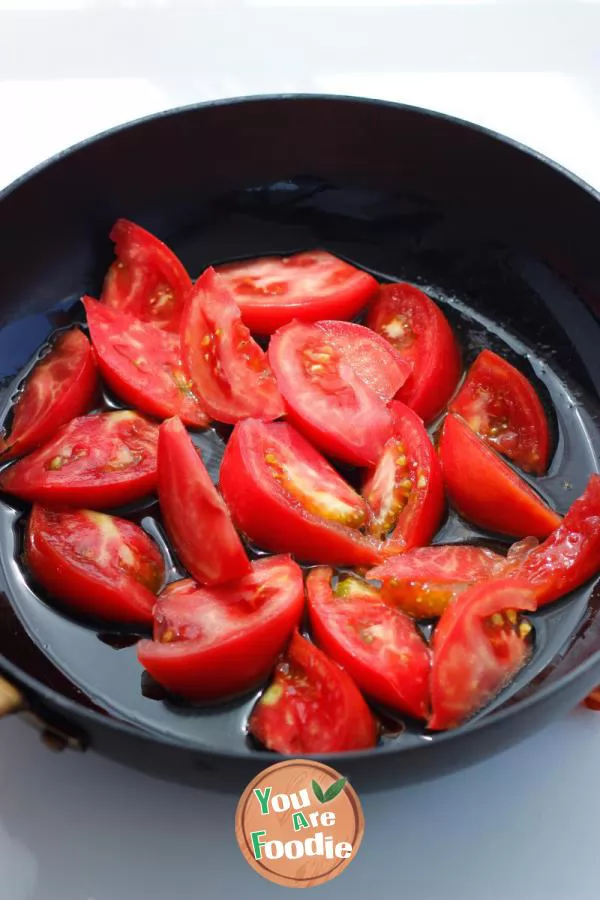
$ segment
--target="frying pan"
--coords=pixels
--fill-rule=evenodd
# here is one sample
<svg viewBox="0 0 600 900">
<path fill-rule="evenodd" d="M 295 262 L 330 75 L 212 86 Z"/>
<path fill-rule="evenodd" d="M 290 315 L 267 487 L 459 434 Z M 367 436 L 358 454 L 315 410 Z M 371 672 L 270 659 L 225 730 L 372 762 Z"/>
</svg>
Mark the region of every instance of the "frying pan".
<svg viewBox="0 0 600 900">
<path fill-rule="evenodd" d="M 483 345 L 500 350 L 534 379 L 553 419 L 555 453 L 550 472 L 535 484 L 563 513 L 599 465 L 600 319 L 600 197 L 592 189 L 542 156 L 489 131 L 427 110 L 363 99 L 302 95 L 249 98 L 204 104 L 160 114 L 105 133 L 75 147 L 35 169 L 0 194 L 2 289 L 0 297 L 0 413 L 4 414 L 20 378 L 47 337 L 72 317 L 81 293 L 97 294 L 113 251 L 106 235 L 117 216 L 131 218 L 170 243 L 194 277 L 209 263 L 239 257 L 323 247 L 385 278 L 409 280 L 423 287 L 441 303 L 459 333 L 467 364 Z M 254 697 L 217 707 L 199 708 L 170 701 L 141 680 L 131 637 L 101 632 L 64 614 L 35 594 L 20 566 L 23 508 L 4 500 L 0 505 L 0 712 L 18 711 L 29 718 L 52 748 L 88 748 L 164 778 L 236 790 L 277 757 L 252 745 L 243 728 Z M 535 617 L 536 647 L 531 664 L 486 711 L 453 732 L 431 735 L 410 723 L 395 723 L 375 750 L 328 757 L 362 789 L 429 778 L 495 753 L 524 738 L 581 700 L 600 679 L 600 594 L 589 585 Z M 450 514 L 437 540 L 489 539 Z M 209 431 L 203 447 L 216 477 L 223 440 Z M 157 536 L 153 507 L 135 514 Z"/>
</svg>

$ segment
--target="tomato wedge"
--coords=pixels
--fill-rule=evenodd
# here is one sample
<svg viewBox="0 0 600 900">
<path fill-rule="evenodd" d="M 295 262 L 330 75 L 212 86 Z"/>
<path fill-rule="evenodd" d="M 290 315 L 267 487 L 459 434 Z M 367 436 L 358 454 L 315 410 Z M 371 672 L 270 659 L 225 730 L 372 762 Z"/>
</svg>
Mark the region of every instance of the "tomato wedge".
<svg viewBox="0 0 600 900">
<path fill-rule="evenodd" d="M 261 548 L 277 552 L 288 552 L 305 561 L 354 565 L 371 564 L 380 561 L 379 544 L 357 531 L 369 520 L 365 503 L 329 464 L 305 439 L 286 423 L 263 423 L 258 420 L 247 419 L 237 425 L 225 449 L 220 472 L 220 487 L 236 526 Z"/>
<path fill-rule="evenodd" d="M 118 397 L 147 414 L 160 418 L 177 415 L 189 426 L 205 427 L 209 420 L 193 390 L 190 382 L 183 369 L 179 337 L 152 324 L 144 322 L 127 313 L 106 306 L 87 296 L 83 298 L 91 337 L 99 367 L 105 381 Z"/>
<path fill-rule="evenodd" d="M 584 700 L 583 703 L 589 708 L 596 711 L 600 710 L 600 686 L 594 689 Z"/>
<path fill-rule="evenodd" d="M 53 505 L 69 505 L 96 509 L 122 505 L 141 498 L 155 489 L 157 480 L 156 456 L 157 452 L 158 427 L 133 411 L 126 410 L 98 414 L 76 418 L 60 429 L 51 441 L 25 458 L 15 463 L 0 474 L 0 489 L 25 500 Z"/>
<path fill-rule="evenodd" d="M 320 567 L 310 571 L 306 584 L 311 625 L 316 641 L 330 657 L 342 665 L 363 692 L 373 699 L 393 709 L 421 719 L 427 718 L 429 705 L 430 650 L 418 631 L 412 618 L 384 603 L 377 589 L 353 576 L 348 576 L 333 589 L 331 585 L 332 572 L 330 568 Z"/>
<path fill-rule="evenodd" d="M 365 324 L 386 338 L 405 360 L 412 363 L 413 371 L 399 392 L 396 398 L 411 408 L 428 424 L 443 410 L 454 391 L 461 373 L 461 364 L 459 348 L 449 323 L 439 307 L 423 292 L 408 283 L 383 285 L 368 312 Z"/>
<path fill-rule="evenodd" d="M 427 726 L 433 730 L 443 730 L 456 727 L 478 711 L 499 693 L 526 663 L 531 653 L 531 637 L 532 627 L 529 622 L 519 619 L 516 610 L 536 610 L 535 592 L 522 580 L 496 580 L 471 587 L 446 609 L 438 624 L 433 637 L 433 661 L 431 679 L 432 716 Z"/>
<path fill-rule="evenodd" d="M 249 720 L 249 731 L 268 749 L 287 754 L 339 752 L 369 748 L 375 746 L 377 734 L 374 717 L 355 684 L 346 672 L 329 659 L 325 654 L 296 631 L 285 654 L 276 669 L 273 680 L 256 705 Z"/>
<path fill-rule="evenodd" d="M 340 350 L 330 343 L 326 334 L 316 325 L 293 322 L 273 334 L 269 346 L 269 359 L 286 406 L 289 421 L 324 453 L 356 465 L 375 464 L 393 430 L 391 414 L 374 390 L 362 381 Z"/>
<path fill-rule="evenodd" d="M 445 421 L 439 444 L 439 454 L 448 495 L 450 500 L 462 516 L 473 523 L 489 530 L 518 537 L 530 535 L 543 539 L 560 524 L 561 519 L 491 448 L 460 419 L 454 415 L 448 415 Z"/>
<path fill-rule="evenodd" d="M 195 447 L 180 420 L 173 418 L 161 424 L 158 445 L 158 496 L 165 528 L 182 563 L 194 578 L 202 584 L 213 585 L 241 577 L 250 571 L 250 563 L 242 543 L 235 530 L 226 506 L 213 484 L 199 452 Z"/>
<path fill-rule="evenodd" d="M 362 493 L 371 510 L 370 533 L 379 538 L 389 536 L 385 545 L 385 552 L 399 552 L 429 543 L 441 522 L 444 510 L 444 488 L 441 467 L 434 448 L 420 418 L 410 408 L 396 401 L 391 407 L 395 432 L 387 442 L 377 465 L 367 476 Z"/>
<path fill-rule="evenodd" d="M 0 456 L 5 460 L 26 453 L 50 439 L 60 427 L 75 417 L 86 413 L 93 406 L 99 386 L 96 368 L 91 347 L 87 337 L 77 328 L 58 335 L 49 353 L 36 364 L 14 406 L 11 431 L 8 437 L 0 439 Z"/>
<path fill-rule="evenodd" d="M 162 593 L 155 608 L 154 641 L 145 640 L 138 643 L 138 657 L 141 663 L 159 683 L 175 694 L 195 700 L 213 700 L 233 696 L 253 688 L 267 676 L 301 617 L 304 604 L 302 571 L 289 557 L 278 556 L 253 562 L 251 573 L 238 580 L 210 588 L 202 588 L 190 579 L 171 583 Z"/>
<path fill-rule="evenodd" d="M 114 242 L 117 259 L 108 270 L 102 290 L 101 299 L 106 305 L 170 331 L 178 331 L 184 303 L 192 285 L 189 275 L 175 254 L 161 241 L 149 232 L 132 222 L 124 219 L 118 219 L 110 233 L 110 238 Z"/>
<path fill-rule="evenodd" d="M 453 412 L 461 416 L 470 428 L 498 451 L 509 458 L 518 466 L 528 472 L 539 475 L 547 470 L 550 445 L 549 427 L 544 409 L 533 386 L 523 374 L 501 357 L 486 348 L 479 355 L 469 370 L 465 381 L 449 408 Z"/>
<path fill-rule="evenodd" d="M 573 504 L 559 525 L 546 540 L 523 557 L 516 560 L 511 573 L 520 580 L 525 580 L 535 590 L 538 604 L 542 606 L 570 592 L 600 572 L 600 475 L 592 475 L 584 493 Z"/>
<path fill-rule="evenodd" d="M 152 622 L 156 594 L 164 583 L 164 563 L 158 548 L 140 527 L 124 519 L 89 510 L 54 511 L 34 504 L 28 523 L 25 541 L 25 561 L 35 579 L 54 597 L 80 613 L 113 622 L 136 624 L 148 624 Z"/>
<path fill-rule="evenodd" d="M 392 400 L 412 372 L 412 364 L 404 360 L 390 343 L 370 329 L 360 324 L 333 320 L 316 322 L 317 327 L 327 335 L 327 343 L 332 345 L 363 383 L 370 387 L 386 405 Z"/>
<path fill-rule="evenodd" d="M 270 257 L 239 261 L 219 266 L 217 270 L 226 283 L 240 309 L 244 323 L 251 330 L 261 334 L 270 334 L 292 320 L 312 322 L 325 318 L 352 319 L 367 302 L 377 289 L 377 282 L 372 276 L 324 251 L 315 250 L 296 254 L 288 257 Z"/>
<path fill-rule="evenodd" d="M 488 549 L 474 546 L 456 544 L 416 548 L 387 560 L 381 565 L 370 570 L 366 577 L 382 582 L 381 595 L 386 602 L 418 618 L 440 617 L 448 605 L 461 593 L 474 583 L 487 580 L 505 571 L 507 563 L 505 558 Z"/>
<path fill-rule="evenodd" d="M 283 402 L 264 352 L 252 338 L 247 328 L 242 322 L 239 312 L 226 285 L 213 269 L 209 267 L 197 281 L 185 307 L 181 325 L 181 339 L 184 364 L 196 392 L 203 406 L 215 420 L 232 424 L 248 416 L 271 420 L 284 414 Z"/>
</svg>

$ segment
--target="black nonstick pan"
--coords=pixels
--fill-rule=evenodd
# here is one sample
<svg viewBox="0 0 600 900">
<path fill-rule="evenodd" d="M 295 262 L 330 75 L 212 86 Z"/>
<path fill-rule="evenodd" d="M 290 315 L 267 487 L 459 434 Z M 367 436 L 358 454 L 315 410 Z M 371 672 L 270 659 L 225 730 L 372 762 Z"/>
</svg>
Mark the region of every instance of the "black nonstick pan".
<svg viewBox="0 0 600 900">
<path fill-rule="evenodd" d="M 369 100 L 316 96 L 278 96 L 204 104 L 154 116 L 91 139 L 34 170 L 0 194 L 0 335 L 1 417 L 7 411 L 16 386 L 45 339 L 75 316 L 82 293 L 97 295 L 113 250 L 107 234 L 119 215 L 134 220 L 170 244 L 195 278 L 207 264 L 242 257 L 322 247 L 386 279 L 412 281 L 440 302 L 459 335 L 467 364 L 484 345 L 501 352 L 532 378 L 552 414 L 555 453 L 549 474 L 534 484 L 562 513 L 583 490 L 591 472 L 600 470 L 600 196 L 569 173 L 531 151 L 486 130 L 425 110 Z M 245 720 L 256 695 L 208 709 L 175 703 L 142 678 L 131 636 L 104 631 L 69 617 L 34 591 L 21 566 L 23 507 L 4 498 L 0 503 L 0 710 L 27 714 L 53 748 L 91 749 L 162 777 L 236 790 L 277 757 L 254 746 L 245 733 Z M 517 742 L 578 702 L 600 679 L 600 594 L 591 584 L 535 615 L 534 657 L 515 682 L 486 711 L 455 731 L 432 735 L 408 722 L 393 726 L 374 750 L 328 758 L 360 788 L 421 780 L 466 765 Z M 488 539 L 450 514 L 436 540 Z M 223 436 L 209 430 L 200 440 L 217 475 Z M 129 512 L 157 535 L 156 510 L 152 504 Z"/>
</svg>

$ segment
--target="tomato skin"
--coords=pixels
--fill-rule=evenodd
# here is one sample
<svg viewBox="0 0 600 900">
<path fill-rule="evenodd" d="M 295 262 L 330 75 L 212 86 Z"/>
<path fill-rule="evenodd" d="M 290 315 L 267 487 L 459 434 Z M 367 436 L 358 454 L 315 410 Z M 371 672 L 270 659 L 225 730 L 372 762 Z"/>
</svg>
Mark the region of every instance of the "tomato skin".
<svg viewBox="0 0 600 900">
<path fill-rule="evenodd" d="M 392 415 L 373 389 L 365 384 L 345 361 L 342 353 L 330 344 L 322 330 L 314 325 L 293 322 L 273 334 L 269 346 L 269 359 L 285 404 L 288 420 L 324 453 L 354 465 L 375 464 L 392 432 Z"/>
<path fill-rule="evenodd" d="M 355 684 L 346 672 L 329 659 L 320 649 L 302 637 L 295 631 L 285 655 L 277 666 L 273 680 L 255 706 L 249 721 L 249 731 L 268 749 L 287 754 L 324 753 L 365 749 L 375 746 L 377 734 L 374 717 Z"/>
<path fill-rule="evenodd" d="M 130 624 L 151 624 L 157 593 L 164 581 L 164 563 L 158 548 L 141 528 L 127 520 L 88 510 L 50 510 L 34 504 L 29 518 L 25 541 L 25 561 L 37 581 L 52 595 L 80 613 L 105 620 Z"/>
<path fill-rule="evenodd" d="M 507 567 L 507 559 L 486 548 L 457 544 L 415 548 L 387 560 L 367 573 L 367 578 L 382 582 L 381 595 L 385 601 L 411 615 L 421 618 L 439 617 L 453 600 L 472 584 L 492 578 L 505 572 Z"/>
<path fill-rule="evenodd" d="M 4 461 L 26 453 L 48 441 L 62 425 L 90 410 L 94 404 L 99 388 L 97 372 L 91 346 L 86 336 L 76 327 L 57 336 L 51 351 L 36 364 L 14 406 L 12 428 L 8 437 L 0 439 L 0 456 Z"/>
<path fill-rule="evenodd" d="M 158 437 L 158 427 L 132 410 L 96 414 L 76 418 L 60 429 L 51 441 L 5 470 L 0 474 L 0 490 L 31 502 L 96 509 L 118 506 L 140 499 L 155 490 L 157 481 L 156 452 Z"/>
<path fill-rule="evenodd" d="M 331 585 L 332 570 L 324 566 L 310 570 L 306 583 L 311 628 L 318 645 L 345 669 L 364 693 L 375 701 L 417 718 L 426 719 L 429 711 L 429 684 L 431 653 L 411 618 L 385 604 L 374 587 L 351 577 L 345 581 L 351 586 L 339 595 L 340 587 L 333 591 Z"/>
<path fill-rule="evenodd" d="M 287 423 L 263 423 L 258 420 L 247 419 L 237 425 L 226 446 L 220 473 L 220 488 L 236 526 L 261 548 L 277 552 L 291 552 L 298 559 L 312 562 L 329 561 L 337 564 L 360 565 L 378 562 L 381 557 L 379 544 L 351 527 L 326 519 L 309 509 L 278 484 L 277 473 L 272 475 L 264 456 L 273 452 L 285 454 L 314 470 L 321 479 L 328 482 L 340 497 L 348 497 L 348 509 L 353 510 L 350 505 L 353 493 L 351 489 L 319 453 Z M 359 510 L 362 501 L 356 497 Z"/>
<path fill-rule="evenodd" d="M 478 356 L 470 368 L 464 383 L 450 405 L 450 411 L 460 415 L 467 425 L 496 450 L 509 458 L 522 469 L 533 474 L 541 475 L 547 470 L 550 447 L 550 437 L 548 423 L 544 409 L 533 386 L 523 374 L 501 357 L 485 348 Z"/>
<path fill-rule="evenodd" d="M 284 412 L 283 402 L 265 353 L 253 339 L 245 325 L 226 285 L 212 267 L 208 268 L 196 282 L 188 297 L 181 323 L 181 340 L 184 365 L 202 405 L 215 420 L 232 424 L 246 417 L 256 417 L 268 421 L 281 417 Z"/>
<path fill-rule="evenodd" d="M 383 284 L 368 311 L 365 324 L 386 338 L 405 359 L 413 364 L 413 371 L 397 395 L 397 399 L 411 408 L 428 424 L 442 412 L 455 389 L 461 373 L 461 362 L 459 348 L 451 328 L 441 309 L 423 292 L 408 283 Z"/>
<path fill-rule="evenodd" d="M 560 524 L 561 519 L 526 483 L 517 476 L 501 458 L 459 418 L 450 413 L 444 423 L 438 448 L 446 489 L 450 500 L 462 516 L 471 522 L 489 530 L 517 537 L 531 535 L 543 539 Z"/>
<path fill-rule="evenodd" d="M 473 586 L 459 596 L 457 600 L 446 609 L 439 622 L 433 636 L 433 661 L 431 679 L 432 715 L 427 726 L 433 730 L 445 730 L 457 726 L 474 714 L 498 694 L 526 663 L 530 655 L 530 646 L 519 630 L 522 626 L 516 620 L 514 626 L 501 615 L 507 610 L 536 610 L 535 593 L 524 580 L 499 579 Z M 492 617 L 499 614 L 503 620 L 498 630 L 491 630 Z M 529 623 L 523 623 L 529 632 Z M 485 622 L 491 623 L 486 630 Z"/>
<path fill-rule="evenodd" d="M 144 322 L 127 313 L 106 306 L 85 295 L 82 299 L 86 313 L 98 365 L 105 381 L 118 397 L 146 414 L 162 419 L 178 414 L 187 425 L 200 428 L 208 426 L 209 420 L 192 390 L 181 361 L 181 350 L 178 336 L 151 323 Z"/>
<path fill-rule="evenodd" d="M 271 257 L 239 261 L 218 266 L 216 270 L 226 282 L 240 309 L 244 323 L 252 331 L 262 334 L 270 334 L 293 320 L 312 322 L 325 318 L 338 319 L 351 319 L 358 313 L 379 287 L 373 277 L 326 252 L 317 250 L 300 253 L 287 257 Z"/>
<path fill-rule="evenodd" d="M 234 696 L 251 689 L 265 679 L 301 617 L 304 605 L 303 572 L 288 556 L 277 556 L 252 562 L 252 572 L 236 581 L 210 588 L 202 588 L 189 579 L 172 583 L 161 593 L 155 608 L 155 641 L 143 640 L 138 645 L 138 660 L 158 682 L 173 693 L 193 700 L 210 701 Z M 164 643 L 173 634 L 175 638 Z"/>
<path fill-rule="evenodd" d="M 163 423 L 160 428 L 158 444 L 158 493 L 161 512 L 166 530 L 180 560 L 199 584 L 214 585 L 241 577 L 251 571 L 250 563 L 243 545 L 235 530 L 226 506 L 213 484 L 199 452 L 194 446 L 181 421 L 175 417 Z"/>
<path fill-rule="evenodd" d="M 600 572 L 600 475 L 592 475 L 585 491 L 572 505 L 558 526 L 545 541 L 535 548 L 513 567 L 512 574 L 520 580 L 525 580 L 536 592 L 538 605 L 543 606 L 574 590 Z"/>
<path fill-rule="evenodd" d="M 408 407 L 396 400 L 391 407 L 394 425 L 394 435 L 386 444 L 376 467 L 369 472 L 363 486 L 362 493 L 372 511 L 371 533 L 377 537 L 383 538 L 392 529 L 385 542 L 384 553 L 397 553 L 430 543 L 443 517 L 445 504 L 442 471 L 436 452 L 420 418 Z"/>
<path fill-rule="evenodd" d="M 110 307 L 130 314 L 144 321 L 151 322 L 158 327 L 177 332 L 185 300 L 192 286 L 189 275 L 175 254 L 161 241 L 149 232 L 133 222 L 119 218 L 110 232 L 110 238 L 115 244 L 116 261 L 111 265 L 105 278 L 100 301 Z"/>
<path fill-rule="evenodd" d="M 361 380 L 375 392 L 386 405 L 390 403 L 412 372 L 412 364 L 404 360 L 390 343 L 370 329 L 357 323 L 330 320 L 315 322 L 316 326 L 326 334 L 328 343 L 333 345 L 344 356 L 344 360 Z"/>
</svg>

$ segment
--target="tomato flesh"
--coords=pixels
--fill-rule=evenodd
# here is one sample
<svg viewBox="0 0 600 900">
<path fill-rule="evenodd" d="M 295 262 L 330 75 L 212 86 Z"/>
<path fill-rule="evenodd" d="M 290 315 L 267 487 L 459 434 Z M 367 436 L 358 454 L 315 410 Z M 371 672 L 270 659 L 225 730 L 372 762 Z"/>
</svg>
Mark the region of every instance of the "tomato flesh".
<svg viewBox="0 0 600 900">
<path fill-rule="evenodd" d="M 124 219 L 118 219 L 109 236 L 115 244 L 117 259 L 107 273 L 100 298 L 106 305 L 168 330 L 178 331 L 184 303 L 192 285 L 191 279 L 176 255 L 161 241 L 149 232 L 132 222 Z"/>
<path fill-rule="evenodd" d="M 390 412 L 372 388 L 365 384 L 345 359 L 344 353 L 330 343 L 327 336 L 318 326 L 294 322 L 281 329 L 272 336 L 269 346 L 269 359 L 286 406 L 288 420 L 324 453 L 356 465 L 374 464 L 382 453 L 384 444 L 392 434 L 392 418 Z"/>
<path fill-rule="evenodd" d="M 515 578 L 527 581 L 536 593 L 538 605 L 542 606 L 572 591 L 600 572 L 600 475 L 592 475 L 584 493 L 573 504 L 558 526 L 543 543 L 516 559 L 511 570 Z"/>
<path fill-rule="evenodd" d="M 458 544 L 416 548 L 387 560 L 381 565 L 370 570 L 366 577 L 382 582 L 381 595 L 386 602 L 418 618 L 440 617 L 446 608 L 455 598 L 472 584 L 492 578 L 506 570 L 507 562 L 505 558 L 486 548 Z"/>
<path fill-rule="evenodd" d="M 53 505 L 67 505 L 97 509 L 120 505 L 140 499 L 156 489 L 157 477 L 156 459 L 157 451 L 158 427 L 133 411 L 125 410 L 97 414 L 76 418 L 60 429 L 51 441 L 5 470 L 0 474 L 0 489 L 25 500 Z"/>
<path fill-rule="evenodd" d="M 143 640 L 138 645 L 138 658 L 146 670 L 162 685 L 173 693 L 194 700 L 216 700 L 239 694 L 253 688 L 267 676 L 301 617 L 304 604 L 302 570 L 289 557 L 277 556 L 252 562 L 252 572 L 240 579 L 214 587 L 201 587 L 189 578 L 167 585 L 155 607 L 154 641 Z"/>
<path fill-rule="evenodd" d="M 373 747 L 376 742 L 376 727 L 374 718 L 358 689 L 348 674 L 311 643 L 300 636 L 296 630 L 285 654 L 276 669 L 273 680 L 256 705 L 249 720 L 249 731 L 268 749 L 287 754 L 339 752 Z"/>
<path fill-rule="evenodd" d="M 332 569 L 321 567 L 310 571 L 306 584 L 311 625 L 317 644 L 333 659 L 342 665 L 363 692 L 374 700 L 396 710 L 420 719 L 428 718 L 429 705 L 430 651 L 410 617 L 384 603 L 377 589 L 353 576 L 348 576 L 333 589 L 331 583 Z"/>
<path fill-rule="evenodd" d="M 217 271 L 226 283 L 240 309 L 244 323 L 252 331 L 262 334 L 270 334 L 293 320 L 312 322 L 325 318 L 340 319 L 352 319 L 376 292 L 378 285 L 372 276 L 324 251 L 315 250 L 286 257 L 269 257 L 236 262 L 218 266 Z"/>
<path fill-rule="evenodd" d="M 25 543 L 25 560 L 35 579 L 54 597 L 80 613 L 107 621 L 134 624 L 150 624 L 157 593 L 164 581 L 164 564 L 160 552 L 145 532 L 135 524 L 124 519 L 89 510 L 74 510 L 56 511 L 34 505 L 28 521 Z"/>
<path fill-rule="evenodd" d="M 530 657 L 532 628 L 529 622 L 520 619 L 516 610 L 536 610 L 535 593 L 525 581 L 504 579 L 490 581 L 470 588 L 446 609 L 438 624 L 433 636 L 433 662 L 431 676 L 432 715 L 427 726 L 433 730 L 445 730 L 459 725 L 478 711 L 497 695 L 525 664 Z"/>
<path fill-rule="evenodd" d="M 463 517 L 473 523 L 489 530 L 517 537 L 532 536 L 545 539 L 560 523 L 561 519 L 493 450 L 458 417 L 452 414 L 445 419 L 439 444 L 439 453 L 446 489 L 450 500 Z"/>
<path fill-rule="evenodd" d="M 239 311 L 226 285 L 214 269 L 208 268 L 197 281 L 186 303 L 181 325 L 181 340 L 184 365 L 202 405 L 215 420 L 231 424 L 250 416 L 270 420 L 280 417 L 284 412 L 283 402 L 264 352 L 252 338 L 248 329 L 242 322 Z"/>
<path fill-rule="evenodd" d="M 428 424 L 444 409 L 455 389 L 461 373 L 460 351 L 450 325 L 441 310 L 425 293 L 407 283 L 382 285 L 368 312 L 365 324 L 386 338 L 405 360 L 413 365 L 412 373 L 398 393 L 397 398 L 412 409 Z"/>
<path fill-rule="evenodd" d="M 88 338 L 77 328 L 58 335 L 49 353 L 36 364 L 14 406 L 11 432 L 6 438 L 0 438 L 0 455 L 4 461 L 26 453 L 50 439 L 62 425 L 90 410 L 96 398 L 99 386 L 96 367 Z"/>
<path fill-rule="evenodd" d="M 236 426 L 226 446 L 220 473 L 220 487 L 235 524 L 249 539 L 265 550 L 293 553 L 298 559 L 315 562 L 326 561 L 350 565 L 372 564 L 380 560 L 379 544 L 356 530 L 368 520 L 368 512 L 365 503 L 317 451 L 287 423 L 265 423 L 248 418 Z"/>
<path fill-rule="evenodd" d="M 183 369 L 179 336 L 150 323 L 144 322 L 127 313 L 106 306 L 89 297 L 84 297 L 83 301 L 86 311 L 89 328 L 100 371 L 105 381 L 118 397 L 147 414 L 160 418 L 177 415 L 189 426 L 205 427 L 209 420 L 193 391 L 191 383 Z"/>
<path fill-rule="evenodd" d="M 362 493 L 372 513 L 370 533 L 381 539 L 389 535 L 385 545 L 385 552 L 399 552 L 429 543 L 440 524 L 444 510 L 444 489 L 441 467 L 433 446 L 420 418 L 409 408 L 396 401 L 391 407 L 394 425 L 394 434 L 387 442 L 377 465 L 367 476 Z"/>
<path fill-rule="evenodd" d="M 165 527 L 179 558 L 191 575 L 201 584 L 214 585 L 241 577 L 250 571 L 250 563 L 242 543 L 236 532 L 225 504 L 213 484 L 199 452 L 194 446 L 181 421 L 175 417 L 161 424 L 158 445 L 158 497 Z"/>
<path fill-rule="evenodd" d="M 469 370 L 466 380 L 450 405 L 450 410 L 462 417 L 469 427 L 498 451 L 509 458 L 522 469 L 533 474 L 542 475 L 547 469 L 550 446 L 549 426 L 544 409 L 532 385 L 522 373 L 492 351 L 485 349 L 479 355 Z"/>
<path fill-rule="evenodd" d="M 412 370 L 412 365 L 401 357 L 389 342 L 365 326 L 352 322 L 334 321 L 317 321 L 316 326 L 326 334 L 328 344 L 332 345 L 362 382 L 372 389 L 387 406 L 406 381 Z"/>
</svg>

